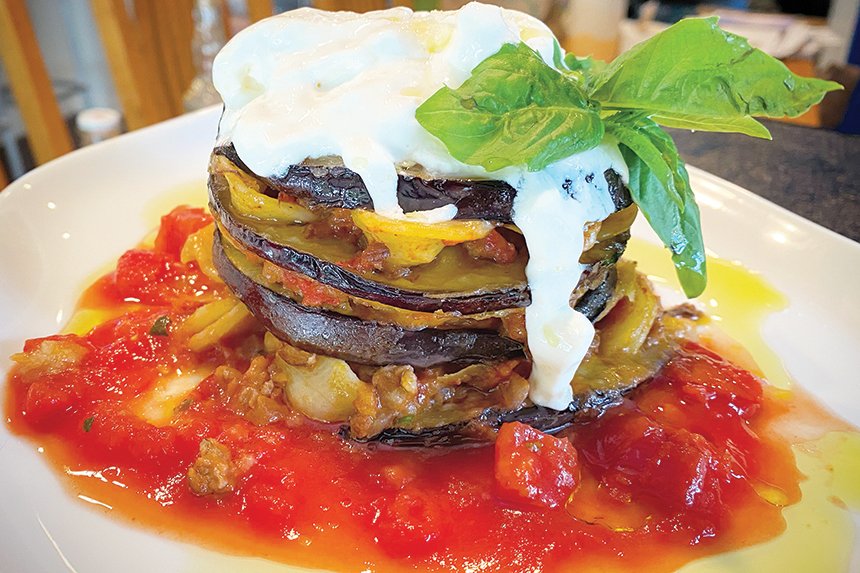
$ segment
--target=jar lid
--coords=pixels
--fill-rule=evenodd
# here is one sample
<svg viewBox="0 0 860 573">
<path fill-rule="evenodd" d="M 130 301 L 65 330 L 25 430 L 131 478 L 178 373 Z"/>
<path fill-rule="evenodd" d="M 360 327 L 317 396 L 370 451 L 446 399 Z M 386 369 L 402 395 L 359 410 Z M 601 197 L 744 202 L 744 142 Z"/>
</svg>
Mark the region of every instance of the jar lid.
<svg viewBox="0 0 860 573">
<path fill-rule="evenodd" d="M 104 107 L 96 107 L 83 110 L 76 115 L 76 125 L 78 130 L 84 132 L 93 132 L 120 131 L 121 113 L 116 109 Z"/>
</svg>

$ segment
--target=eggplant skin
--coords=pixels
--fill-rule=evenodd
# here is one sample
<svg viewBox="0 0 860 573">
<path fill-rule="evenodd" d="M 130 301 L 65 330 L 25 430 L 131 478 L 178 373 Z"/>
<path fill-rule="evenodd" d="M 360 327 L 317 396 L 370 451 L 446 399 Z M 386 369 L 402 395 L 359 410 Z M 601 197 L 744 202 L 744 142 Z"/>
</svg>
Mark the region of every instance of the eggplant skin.
<svg viewBox="0 0 860 573">
<path fill-rule="evenodd" d="M 362 320 L 332 312 L 306 307 L 253 281 L 234 266 L 222 248 L 220 232 L 216 231 L 213 249 L 213 261 L 220 276 L 231 290 L 241 299 L 260 322 L 277 337 L 303 350 L 354 362 L 379 366 L 397 364 L 407 364 L 421 368 L 451 363 L 464 365 L 524 356 L 524 349 L 521 343 L 488 331 L 472 330 L 446 330 L 434 329 L 408 330 L 398 326 Z"/>
<path fill-rule="evenodd" d="M 574 305 L 574 309 L 584 315 L 592 322 L 603 312 L 614 293 L 617 280 L 617 271 L 614 264 L 601 264 L 593 265 L 597 270 L 596 272 L 600 274 L 599 281 L 596 286 L 588 290 L 580 297 L 576 301 Z"/>
<path fill-rule="evenodd" d="M 301 273 L 318 282 L 335 288 L 350 295 L 401 308 L 422 312 L 456 312 L 467 315 L 528 306 L 531 301 L 530 291 L 526 285 L 519 285 L 506 289 L 487 292 L 467 293 L 431 294 L 418 291 L 411 291 L 383 284 L 360 276 L 336 264 L 319 259 L 310 254 L 271 241 L 236 220 L 224 204 L 222 197 L 228 194 L 226 180 L 220 175 L 210 175 L 209 185 L 211 209 L 225 230 L 236 241 L 255 254 L 283 268 Z M 607 269 L 610 274 L 601 284 L 584 294 L 575 304 L 575 308 L 591 320 L 598 316 L 611 296 L 614 286 L 614 271 Z M 626 234 L 617 244 L 616 252 L 624 252 Z M 591 265 L 595 268 L 605 267 L 608 262 Z"/>
<path fill-rule="evenodd" d="M 390 428 L 370 438 L 358 440 L 350 435 L 349 426 L 341 426 L 340 435 L 346 439 L 368 444 L 378 444 L 399 448 L 417 448 L 485 445 L 488 441 L 487 431 L 495 431 L 504 423 L 517 421 L 531 426 L 546 433 L 554 434 L 571 427 L 576 424 L 596 417 L 608 409 L 620 405 L 625 394 L 635 388 L 635 384 L 629 388 L 609 391 L 595 391 L 585 396 L 576 396 L 566 410 L 557 410 L 535 405 L 529 406 L 513 411 L 488 410 L 478 418 L 441 426 L 415 431 L 399 428 Z M 476 426 L 482 430 L 477 432 Z"/>
<path fill-rule="evenodd" d="M 336 264 L 316 258 L 312 255 L 269 240 L 237 220 L 222 201 L 229 193 L 226 181 L 222 176 L 214 174 L 209 177 L 209 189 L 210 207 L 223 228 L 233 239 L 253 253 L 285 269 L 301 273 L 318 282 L 333 287 L 350 295 L 401 308 L 423 312 L 456 312 L 464 314 L 476 314 L 529 305 L 531 301 L 530 292 L 525 283 L 506 289 L 487 292 L 467 293 L 431 294 L 418 291 L 411 291 L 383 284 L 360 276 Z"/>
<path fill-rule="evenodd" d="M 484 180 L 426 179 L 400 174 L 398 178 L 397 195 L 400 206 L 406 212 L 429 210 L 453 203 L 457 208 L 456 219 L 480 219 L 502 223 L 513 223 L 513 206 L 516 190 L 507 183 L 499 180 Z M 268 183 L 272 197 L 282 192 L 313 205 L 351 209 L 361 208 L 373 210 L 373 201 L 360 175 L 344 166 L 326 166 L 292 165 L 284 176 L 260 177 Z M 620 210 L 632 204 L 632 199 L 619 174 L 612 170 L 606 170 L 603 174 L 616 210 Z M 215 148 L 214 153 L 226 157 L 247 173 L 254 174 L 240 159 L 233 144 L 229 143 Z M 597 174 L 585 175 L 588 182 Z"/>
</svg>

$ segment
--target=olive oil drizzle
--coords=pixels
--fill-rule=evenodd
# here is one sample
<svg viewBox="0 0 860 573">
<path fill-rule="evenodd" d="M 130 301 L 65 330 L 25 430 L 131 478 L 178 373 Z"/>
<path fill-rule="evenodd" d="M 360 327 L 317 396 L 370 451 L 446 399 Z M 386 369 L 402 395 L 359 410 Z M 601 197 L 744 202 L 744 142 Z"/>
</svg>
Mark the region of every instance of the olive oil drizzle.
<svg viewBox="0 0 860 573">
<path fill-rule="evenodd" d="M 802 498 L 800 502 L 785 509 L 786 530 L 779 536 L 765 543 L 691 562 L 679 570 L 686 573 L 721 573 L 740 570 L 764 572 L 803 571 L 849 571 L 854 540 L 853 520 L 860 511 L 860 433 L 815 404 L 794 382 L 779 358 L 763 339 L 760 326 L 768 316 L 787 308 L 789 300 L 762 277 L 737 263 L 709 255 L 709 285 L 698 301 L 705 307 L 714 327 L 714 338 L 721 331 L 736 342 L 723 338 L 717 341 L 721 348 L 728 346 L 728 354 L 743 366 L 762 375 L 770 385 L 783 390 L 785 400 L 796 404 L 786 420 L 778 421 L 791 434 L 796 423 L 805 427 L 798 435 L 790 436 L 798 469 L 806 478 L 801 484 Z M 638 262 L 638 268 L 656 283 L 680 290 L 671 264 L 662 247 L 637 239 L 631 239 L 624 256 Z"/>
</svg>

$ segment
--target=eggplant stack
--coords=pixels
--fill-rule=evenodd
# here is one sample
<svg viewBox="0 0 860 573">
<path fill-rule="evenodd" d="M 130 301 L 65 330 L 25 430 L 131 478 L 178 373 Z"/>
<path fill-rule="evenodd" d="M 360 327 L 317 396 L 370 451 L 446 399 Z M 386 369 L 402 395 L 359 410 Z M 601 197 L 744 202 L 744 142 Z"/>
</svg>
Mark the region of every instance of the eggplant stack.
<svg viewBox="0 0 860 573">
<path fill-rule="evenodd" d="M 575 400 L 562 412 L 532 404 L 528 399 L 530 364 L 523 316 L 530 297 L 525 271 L 529 255 L 522 236 L 511 220 L 515 190 L 503 181 L 439 179 L 408 170 L 400 171 L 396 195 L 404 212 L 423 211 L 454 203 L 458 214 L 454 220 L 433 224 L 387 218 L 374 213 L 372 200 L 360 177 L 336 159 L 291 166 L 284 176 L 264 178 L 251 173 L 230 144 L 216 148 L 210 162 L 209 195 L 217 226 L 213 257 L 220 276 L 275 338 L 272 374 L 291 406 L 312 419 L 341 424 L 344 435 L 354 440 L 425 446 L 486 440 L 502 422 L 520 420 L 545 431 L 556 431 L 619 402 L 623 393 L 651 374 L 667 353 L 665 317 L 647 281 L 629 264 L 620 262 L 637 209 L 618 174 L 610 170 L 585 176 L 606 178 L 616 210 L 604 220 L 590 223 L 582 230 L 586 244 L 580 261 L 588 267 L 570 298 L 570 304 L 594 323 L 598 333 L 573 383 Z"/>
</svg>

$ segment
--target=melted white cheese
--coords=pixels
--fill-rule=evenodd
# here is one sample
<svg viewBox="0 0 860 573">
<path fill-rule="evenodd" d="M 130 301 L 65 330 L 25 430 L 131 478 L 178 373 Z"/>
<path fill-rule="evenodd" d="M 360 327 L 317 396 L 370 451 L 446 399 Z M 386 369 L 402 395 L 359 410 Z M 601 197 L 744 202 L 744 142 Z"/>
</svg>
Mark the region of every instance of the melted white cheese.
<svg viewBox="0 0 860 573">
<path fill-rule="evenodd" d="M 213 70 L 214 82 L 226 105 L 219 132 L 220 141 L 232 141 L 240 157 L 256 173 L 267 176 L 284 174 L 289 166 L 310 158 L 340 156 L 347 167 L 361 175 L 378 214 L 430 223 L 453 219 L 457 209 L 451 205 L 425 212 L 404 214 L 396 199 L 397 168 L 417 164 L 433 175 L 454 178 L 487 178 L 504 180 L 517 189 L 513 220 L 523 231 L 531 255 L 527 270 L 533 303 L 525 310 L 528 341 L 534 364 L 529 397 L 537 404 L 558 409 L 566 408 L 572 397 L 570 381 L 594 335 L 592 324 L 568 305 L 568 297 L 579 280 L 584 223 L 605 218 L 613 210 L 603 172 L 612 167 L 626 179 L 626 167 L 612 142 L 554 164 L 538 174 L 514 167 L 492 173 L 453 159 L 442 143 L 423 129 L 414 118 L 417 107 L 445 84 L 456 89 L 479 63 L 508 43 L 526 42 L 551 66 L 555 38 L 542 22 L 524 14 L 474 2 L 454 12 L 416 12 L 403 7 L 361 15 L 300 9 L 258 22 L 233 38 L 217 56 Z"/>
<path fill-rule="evenodd" d="M 534 403 L 559 410 L 567 408 L 573 397 L 570 383 L 594 336 L 594 327 L 588 319 L 569 305 L 569 298 L 586 267 L 578 262 L 583 250 L 583 228 L 587 222 L 603 219 L 614 210 L 603 173 L 609 166 L 626 177 L 626 167 L 616 145 L 606 142 L 598 147 L 557 162 L 538 174 L 526 174 L 517 186 L 513 220 L 524 234 L 529 252 L 529 260 L 526 270 L 532 301 L 526 309 L 526 324 L 529 350 L 533 361 L 529 396 Z"/>
</svg>

